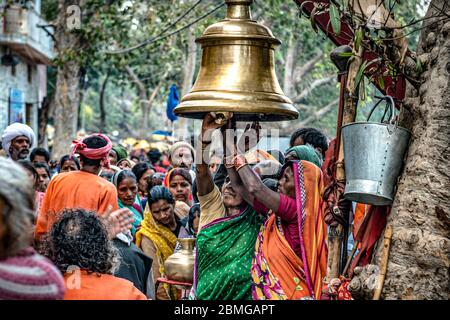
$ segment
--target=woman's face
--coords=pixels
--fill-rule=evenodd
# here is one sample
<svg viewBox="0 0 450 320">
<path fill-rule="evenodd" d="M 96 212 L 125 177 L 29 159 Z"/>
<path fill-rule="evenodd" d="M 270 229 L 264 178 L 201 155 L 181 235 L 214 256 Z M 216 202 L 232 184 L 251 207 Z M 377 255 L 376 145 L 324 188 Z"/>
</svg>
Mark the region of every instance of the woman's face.
<svg viewBox="0 0 450 320">
<path fill-rule="evenodd" d="M 38 191 L 43 192 L 45 192 L 50 181 L 50 178 L 45 168 L 36 168 L 36 170 L 38 174 Z"/>
<path fill-rule="evenodd" d="M 167 200 L 161 199 L 156 202 L 151 204 L 151 212 L 154 219 L 158 222 L 166 226 L 168 226 L 172 225 L 176 223 L 174 213 L 174 205 L 167 202 Z"/>
<path fill-rule="evenodd" d="M 117 154 L 114 150 L 110 150 L 108 157 L 111 165 L 116 165 L 117 163 Z"/>
<path fill-rule="evenodd" d="M 141 195 L 146 195 L 148 185 L 147 178 L 156 172 L 152 169 L 147 169 L 146 171 L 141 177 L 138 184 L 139 191 L 143 194 Z"/>
<path fill-rule="evenodd" d="M 288 196 L 292 198 L 295 198 L 295 185 L 293 172 L 292 167 L 287 167 L 284 171 L 282 176 L 280 180 L 279 181 L 279 186 L 278 188 L 281 193 Z"/>
<path fill-rule="evenodd" d="M 65 172 L 78 171 L 78 168 L 76 164 L 73 160 L 67 160 L 62 164 L 60 172 L 62 173 Z"/>
<path fill-rule="evenodd" d="M 187 180 L 182 176 L 181 175 L 177 175 L 172 178 L 172 179 L 169 186 L 169 189 L 175 199 L 175 200 L 184 202 L 188 204 L 189 204 L 189 200 L 192 193 L 191 186 Z"/>
<path fill-rule="evenodd" d="M 122 161 L 118 166 L 120 169 L 125 170 L 131 170 L 132 168 L 131 169 L 131 164 L 127 161 Z"/>
<path fill-rule="evenodd" d="M 132 178 L 124 178 L 119 184 L 117 189 L 119 198 L 123 204 L 129 206 L 133 205 L 138 189 L 136 181 Z"/>
<path fill-rule="evenodd" d="M 227 177 L 222 187 L 222 199 L 223 197 L 224 206 L 227 208 L 240 206 L 243 201 L 244 201 L 242 197 L 242 196 L 235 192 L 231 185 L 231 180 L 230 182 L 229 177 Z"/>
</svg>

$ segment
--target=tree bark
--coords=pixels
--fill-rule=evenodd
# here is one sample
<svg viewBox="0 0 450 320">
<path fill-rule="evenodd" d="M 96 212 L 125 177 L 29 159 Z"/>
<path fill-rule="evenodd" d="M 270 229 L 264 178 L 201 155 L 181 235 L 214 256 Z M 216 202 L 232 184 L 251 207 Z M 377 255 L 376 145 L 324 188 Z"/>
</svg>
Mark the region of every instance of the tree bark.
<svg viewBox="0 0 450 320">
<path fill-rule="evenodd" d="M 54 109 L 54 117 L 55 137 L 52 152 L 54 158 L 57 159 L 70 152 L 71 141 L 76 138 L 78 116 L 79 96 L 80 64 L 76 59 L 66 59 L 68 55 L 75 53 L 81 46 L 81 37 L 80 33 L 70 32 L 66 26 L 66 10 L 67 6 L 74 4 L 73 1 L 59 0 L 59 12 L 55 32 L 55 46 L 58 53 L 59 63 L 57 70 L 57 77 L 55 90 Z M 85 0 L 75 2 L 83 9 Z"/>
<path fill-rule="evenodd" d="M 424 21 L 424 28 L 421 34 L 418 53 L 423 60 L 427 61 L 422 76 L 423 81 L 418 91 L 410 87 L 408 89 L 401 118 L 403 123 L 408 123 L 412 129 L 412 137 L 404 172 L 398 183 L 397 192 L 387 223 L 394 228 L 386 277 L 381 297 L 383 299 L 450 299 L 449 273 L 450 255 L 450 136 L 450 19 L 436 23 L 436 18 Z M 450 9 L 447 0 L 432 0 L 426 16 L 431 15 L 436 9 L 445 7 L 448 16 Z M 374 263 L 379 264 L 382 246 L 379 246 L 374 258 Z"/>
</svg>

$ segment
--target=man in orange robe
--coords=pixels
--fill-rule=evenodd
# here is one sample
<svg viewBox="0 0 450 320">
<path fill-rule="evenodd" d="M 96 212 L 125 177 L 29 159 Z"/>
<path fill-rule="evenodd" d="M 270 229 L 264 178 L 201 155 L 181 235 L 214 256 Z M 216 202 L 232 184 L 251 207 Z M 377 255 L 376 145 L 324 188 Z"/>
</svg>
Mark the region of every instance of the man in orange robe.
<svg viewBox="0 0 450 320">
<path fill-rule="evenodd" d="M 75 146 L 72 151 L 72 156 L 77 152 L 80 156 L 81 170 L 59 174 L 50 181 L 37 220 L 35 232 L 35 238 L 38 242 L 43 235 L 48 232 L 62 210 L 66 209 L 77 208 L 94 211 L 101 215 L 108 210 L 118 210 L 117 191 L 113 184 L 98 176 L 102 167 L 109 168 L 109 163 L 108 154 L 112 147 L 111 141 L 107 136 L 100 134 L 94 134 L 87 137 L 82 141 L 74 141 Z"/>
</svg>

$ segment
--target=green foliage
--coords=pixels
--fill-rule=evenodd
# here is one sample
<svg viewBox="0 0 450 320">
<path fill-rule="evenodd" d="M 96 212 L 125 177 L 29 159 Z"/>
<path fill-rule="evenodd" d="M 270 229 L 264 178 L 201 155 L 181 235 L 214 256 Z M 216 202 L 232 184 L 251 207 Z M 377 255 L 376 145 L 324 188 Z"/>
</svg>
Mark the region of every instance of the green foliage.
<svg viewBox="0 0 450 320">
<path fill-rule="evenodd" d="M 364 32 L 362 28 L 358 28 L 355 33 L 355 37 L 354 46 L 355 52 L 358 52 L 361 45 L 361 43 L 364 37 Z"/>
<path fill-rule="evenodd" d="M 341 19 L 339 11 L 336 5 L 332 2 L 330 4 L 329 10 L 331 23 L 333 30 L 333 32 L 337 35 L 341 34 L 340 33 Z"/>
</svg>

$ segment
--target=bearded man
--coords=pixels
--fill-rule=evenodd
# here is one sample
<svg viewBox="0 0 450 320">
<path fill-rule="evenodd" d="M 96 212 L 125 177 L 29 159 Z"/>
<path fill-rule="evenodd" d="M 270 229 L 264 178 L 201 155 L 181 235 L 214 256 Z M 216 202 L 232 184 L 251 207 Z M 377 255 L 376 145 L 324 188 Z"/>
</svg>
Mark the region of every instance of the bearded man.
<svg viewBox="0 0 450 320">
<path fill-rule="evenodd" d="M 22 160 L 27 158 L 34 143 L 35 139 L 35 135 L 32 129 L 27 125 L 20 123 L 13 123 L 4 130 L 2 137 L 2 146 L 8 158 L 10 158 L 15 161 Z"/>
</svg>

